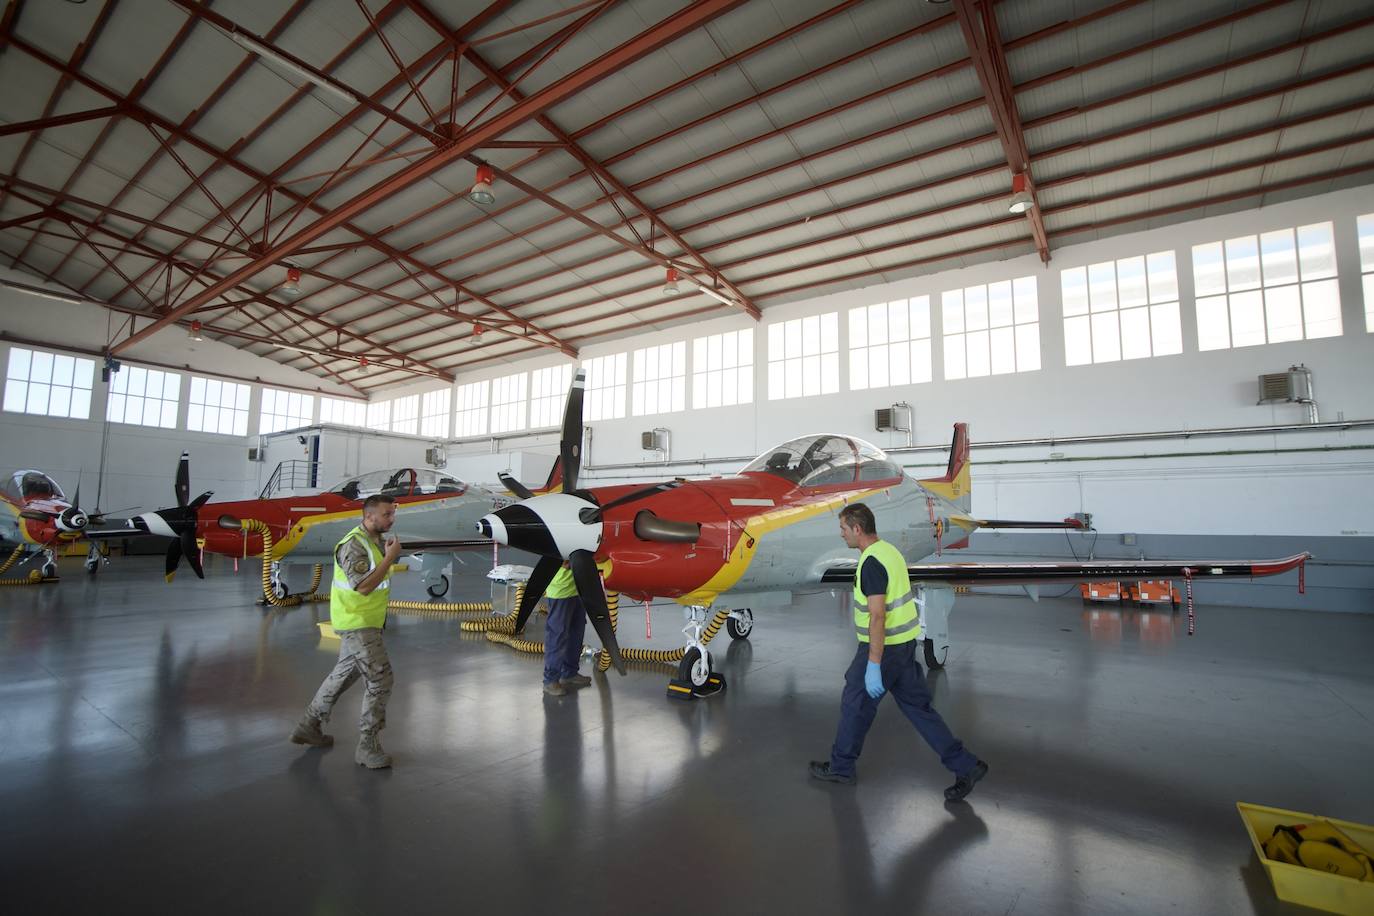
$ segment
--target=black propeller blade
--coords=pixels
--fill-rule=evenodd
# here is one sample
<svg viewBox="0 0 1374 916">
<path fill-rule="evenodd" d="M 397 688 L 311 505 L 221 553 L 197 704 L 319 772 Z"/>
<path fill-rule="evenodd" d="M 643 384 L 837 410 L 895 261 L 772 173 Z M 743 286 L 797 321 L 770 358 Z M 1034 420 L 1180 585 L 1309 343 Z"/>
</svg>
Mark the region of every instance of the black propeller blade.
<svg viewBox="0 0 1374 916">
<path fill-rule="evenodd" d="M 49 513 L 39 510 L 30 508 L 26 508 L 19 511 L 20 517 L 30 520 L 44 522 L 49 520 L 54 517 Z"/>
<path fill-rule="evenodd" d="M 190 499 L 189 452 L 183 452 L 180 459 L 176 475 L 175 490 L 178 506 L 183 507 L 187 505 Z"/>
<path fill-rule="evenodd" d="M 587 523 L 594 523 L 601 520 L 602 516 L 607 510 L 631 503 L 681 486 L 683 482 L 674 480 L 649 486 L 622 496 L 611 501 L 593 510 L 583 510 L 582 520 Z"/>
<path fill-rule="evenodd" d="M 610 656 L 611 663 L 622 676 L 627 673 L 616 637 L 611 625 L 605 594 L 593 553 L 586 550 L 574 550 L 570 555 L 569 562 L 577 589 L 589 619 Z"/>
<path fill-rule="evenodd" d="M 525 625 L 537 602 L 542 598 L 549 584 L 562 565 L 561 561 L 552 557 L 543 557 L 538 562 L 525 586 L 514 627 L 516 635 L 522 632 Z"/>
<path fill-rule="evenodd" d="M 182 544 L 181 539 L 173 539 L 169 544 L 165 560 L 165 569 L 164 573 L 166 581 L 170 583 L 173 579 L 182 556 Z"/>
<path fill-rule="evenodd" d="M 499 481 L 509 490 L 521 499 L 528 499 L 533 497 L 534 493 L 517 480 L 504 472 L 500 472 L 497 476 Z"/>
<path fill-rule="evenodd" d="M 582 423 L 586 373 L 584 369 L 579 368 L 575 372 L 571 388 L 568 394 L 560 442 L 560 456 L 562 460 L 564 483 L 564 492 L 575 490 L 580 473 L 581 449 L 583 427 Z"/>
</svg>

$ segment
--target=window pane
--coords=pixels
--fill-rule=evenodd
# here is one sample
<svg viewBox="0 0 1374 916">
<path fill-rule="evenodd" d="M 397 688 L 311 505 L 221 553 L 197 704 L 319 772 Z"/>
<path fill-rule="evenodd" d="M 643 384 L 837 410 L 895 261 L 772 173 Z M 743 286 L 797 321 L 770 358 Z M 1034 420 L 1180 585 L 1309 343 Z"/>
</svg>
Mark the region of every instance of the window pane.
<svg viewBox="0 0 1374 916">
<path fill-rule="evenodd" d="M 991 369 L 994 374 L 1001 374 L 1016 372 L 1014 331 L 1012 327 L 998 327 L 990 330 Z"/>
<path fill-rule="evenodd" d="M 946 379 L 962 379 L 967 377 L 964 336 L 960 334 L 953 335 L 946 333 L 944 340 L 944 367 Z"/>
<path fill-rule="evenodd" d="M 1089 265 L 1088 272 L 1091 312 L 1099 312 L 1113 310 L 1117 307 L 1115 262 L 1106 262 Z"/>
<path fill-rule="evenodd" d="M 1301 274 L 1303 281 L 1336 277 L 1336 265 L 1332 235 L 1333 225 L 1329 222 L 1300 227 L 1297 231 Z"/>
<path fill-rule="evenodd" d="M 887 345 L 869 347 L 865 352 L 869 365 L 869 379 L 872 387 L 885 387 L 890 384 L 889 380 L 888 361 L 889 356 Z"/>
<path fill-rule="evenodd" d="M 1301 299 L 1298 286 L 1294 284 L 1265 290 L 1264 297 L 1269 343 L 1298 340 L 1303 339 L 1303 328 Z"/>
<path fill-rule="evenodd" d="M 71 398 L 71 388 L 64 386 L 55 385 L 51 388 L 48 412 L 51 416 L 66 417 L 69 413 Z"/>
<path fill-rule="evenodd" d="M 1227 282 L 1229 291 L 1245 290 L 1257 288 L 1260 284 L 1260 276 L 1257 240 L 1255 236 L 1246 236 L 1227 240 L 1225 244 L 1227 271 Z"/>
<path fill-rule="evenodd" d="M 969 332 L 966 336 L 967 350 L 967 371 L 969 377 L 982 377 L 990 374 L 990 363 L 988 334 L 986 330 Z"/>
<path fill-rule="evenodd" d="M 1124 309 L 1148 303 L 1145 263 L 1145 258 L 1139 256 L 1118 260 L 1117 265 L 1117 277 L 1119 300 L 1119 307 Z"/>
<path fill-rule="evenodd" d="M 889 385 L 896 386 L 910 384 L 910 348 L 908 342 L 892 343 L 887 346 L 889 379 Z"/>
<path fill-rule="evenodd" d="M 24 412 L 27 401 L 28 383 L 11 378 L 6 383 L 3 409 L 12 412 Z"/>
<path fill-rule="evenodd" d="M 910 339 L 909 316 L 909 309 L 907 300 L 900 300 L 889 303 L 887 311 L 890 342 L 902 342 Z"/>
<path fill-rule="evenodd" d="M 1365 306 L 1366 324 L 1367 332 L 1374 333 L 1374 273 L 1363 275 L 1363 290 Z"/>
<path fill-rule="evenodd" d="M 1231 322 L 1231 338 L 1233 347 L 1251 346 L 1265 343 L 1265 328 L 1262 293 L 1258 290 L 1254 290 L 1231 295 L 1229 303 Z"/>
<path fill-rule="evenodd" d="M 883 305 L 879 304 L 868 307 L 869 344 L 884 344 L 888 342 L 888 319 L 887 308 Z"/>
<path fill-rule="evenodd" d="M 29 382 L 51 383 L 52 374 L 53 354 L 37 351 L 32 354 L 29 376 Z"/>
<path fill-rule="evenodd" d="M 926 383 L 932 380 L 931 342 L 928 338 L 911 342 L 911 382 L 916 383 Z"/>
<path fill-rule="evenodd" d="M 1226 277 L 1222 242 L 1193 246 L 1194 276 L 1197 296 L 1202 297 L 1226 293 Z"/>
<path fill-rule="evenodd" d="M 968 330 L 973 331 L 987 330 L 988 324 L 987 299 L 987 288 L 981 286 L 964 289 L 965 314 Z"/>
<path fill-rule="evenodd" d="M 1227 301 L 1225 295 L 1216 297 L 1200 298 L 1196 301 L 1199 339 L 1199 349 L 1203 351 L 1226 348 L 1230 346 L 1229 318 L 1227 312 Z"/>
<path fill-rule="evenodd" d="M 1121 351 L 1123 359 L 1137 359 L 1151 356 L 1151 344 L 1149 314 L 1146 308 L 1123 309 L 1120 313 Z"/>
<path fill-rule="evenodd" d="M 1066 365 L 1070 366 L 1090 364 L 1092 360 L 1092 348 L 1090 318 L 1086 315 L 1067 318 L 1064 323 L 1065 333 L 1065 345 Z"/>
<path fill-rule="evenodd" d="M 930 323 L 930 305 L 928 296 L 920 296 L 910 300 L 910 331 L 913 339 L 929 338 L 931 334 Z"/>
<path fill-rule="evenodd" d="M 73 358 L 68 356 L 56 355 L 53 362 L 52 384 L 70 387 L 72 383 L 74 364 Z"/>
<path fill-rule="evenodd" d="M 1150 254 L 1147 258 L 1148 279 L 1150 295 L 1150 302 L 1155 303 L 1179 300 L 1174 252 L 1168 251 Z"/>
<path fill-rule="evenodd" d="M 1266 286 L 1294 283 L 1297 281 L 1297 257 L 1293 230 L 1287 229 L 1266 233 L 1260 236 L 1263 280 Z"/>
<path fill-rule="evenodd" d="M 1338 282 L 1335 278 L 1312 283 L 1302 283 L 1303 308 L 1308 339 L 1338 336 L 1342 334 Z"/>
<path fill-rule="evenodd" d="M 1358 216 L 1357 223 L 1357 228 L 1362 270 L 1367 271 L 1374 271 L 1374 214 Z"/>
<path fill-rule="evenodd" d="M 49 403 L 50 385 L 30 382 L 29 386 L 26 412 L 33 414 L 45 414 Z"/>
<path fill-rule="evenodd" d="M 1088 313 L 1087 273 L 1085 268 L 1080 267 L 1061 271 L 1061 287 L 1063 302 L 1063 313 L 1066 318 L 1072 316 L 1082 315 Z"/>
<path fill-rule="evenodd" d="M 1016 349 L 1017 371 L 1035 371 L 1041 369 L 1038 322 L 1016 325 Z"/>
<path fill-rule="evenodd" d="M 1181 328 L 1178 302 L 1151 306 L 1150 311 L 1153 352 L 1155 356 L 1177 354 L 1182 353 Z"/>
<path fill-rule="evenodd" d="M 73 395 L 70 413 L 71 418 L 86 419 L 90 418 L 90 408 L 91 392 L 89 388 L 77 388 L 73 390 Z"/>
<path fill-rule="evenodd" d="M 989 325 L 994 328 L 1010 326 L 1013 322 L 1012 292 L 1010 280 L 989 284 L 988 293 Z"/>
<path fill-rule="evenodd" d="M 28 382 L 32 358 L 32 351 L 18 347 L 10 349 L 7 377 Z"/>
<path fill-rule="evenodd" d="M 1118 317 L 1115 311 L 1091 315 L 1094 363 L 1101 363 L 1120 360 L 1121 356 Z"/>
<path fill-rule="evenodd" d="M 1013 282 L 1013 292 L 1015 303 L 1016 323 L 1021 323 L 1038 321 L 1038 290 L 1036 277 L 1017 277 Z"/>
</svg>

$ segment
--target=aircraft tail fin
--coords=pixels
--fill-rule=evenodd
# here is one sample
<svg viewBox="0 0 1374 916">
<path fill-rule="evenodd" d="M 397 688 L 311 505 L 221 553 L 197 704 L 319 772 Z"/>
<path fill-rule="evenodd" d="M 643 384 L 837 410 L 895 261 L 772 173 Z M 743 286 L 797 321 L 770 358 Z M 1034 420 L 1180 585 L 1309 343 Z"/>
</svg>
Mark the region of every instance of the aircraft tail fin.
<svg viewBox="0 0 1374 916">
<path fill-rule="evenodd" d="M 961 422 L 955 424 L 952 443 L 946 472 L 943 477 L 923 479 L 917 481 L 922 487 L 946 500 L 963 512 L 968 512 L 971 507 L 971 480 L 969 454 L 970 450 L 967 423 Z"/>
<path fill-rule="evenodd" d="M 562 459 L 561 455 L 555 459 L 544 487 L 534 492 L 539 495 L 551 493 L 561 493 L 563 490 L 563 468 Z"/>
</svg>

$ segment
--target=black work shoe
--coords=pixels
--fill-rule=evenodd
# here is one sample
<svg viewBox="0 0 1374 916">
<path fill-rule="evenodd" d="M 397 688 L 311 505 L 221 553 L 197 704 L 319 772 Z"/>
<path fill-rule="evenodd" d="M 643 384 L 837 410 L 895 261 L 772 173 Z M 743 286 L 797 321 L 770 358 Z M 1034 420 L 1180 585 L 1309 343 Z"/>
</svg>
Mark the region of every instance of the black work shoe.
<svg viewBox="0 0 1374 916">
<path fill-rule="evenodd" d="M 953 785 L 944 790 L 944 795 L 947 801 L 958 801 L 963 799 L 971 792 L 978 781 L 985 777 L 988 772 L 989 767 L 984 761 L 978 760 L 968 773 L 958 777 Z"/>
<path fill-rule="evenodd" d="M 857 778 L 855 774 L 842 774 L 832 771 L 829 761 L 810 761 L 809 766 L 810 775 L 814 778 L 823 781 L 848 785 L 856 784 Z"/>
</svg>

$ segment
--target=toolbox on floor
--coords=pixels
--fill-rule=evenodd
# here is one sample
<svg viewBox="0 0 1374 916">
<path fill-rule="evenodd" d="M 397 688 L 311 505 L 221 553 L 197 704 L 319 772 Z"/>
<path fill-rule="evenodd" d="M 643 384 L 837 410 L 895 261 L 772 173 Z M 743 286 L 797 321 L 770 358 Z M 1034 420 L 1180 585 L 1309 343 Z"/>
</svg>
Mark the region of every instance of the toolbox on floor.
<svg viewBox="0 0 1374 916">
<path fill-rule="evenodd" d="M 1374 883 L 1272 859 L 1266 855 L 1263 847 L 1278 825 L 1324 823 L 1333 826 L 1351 840 L 1368 850 L 1374 848 L 1374 827 L 1310 814 L 1238 802 L 1237 806 L 1257 856 L 1268 874 L 1278 899 L 1329 912 L 1357 916 L 1374 913 Z"/>
</svg>

